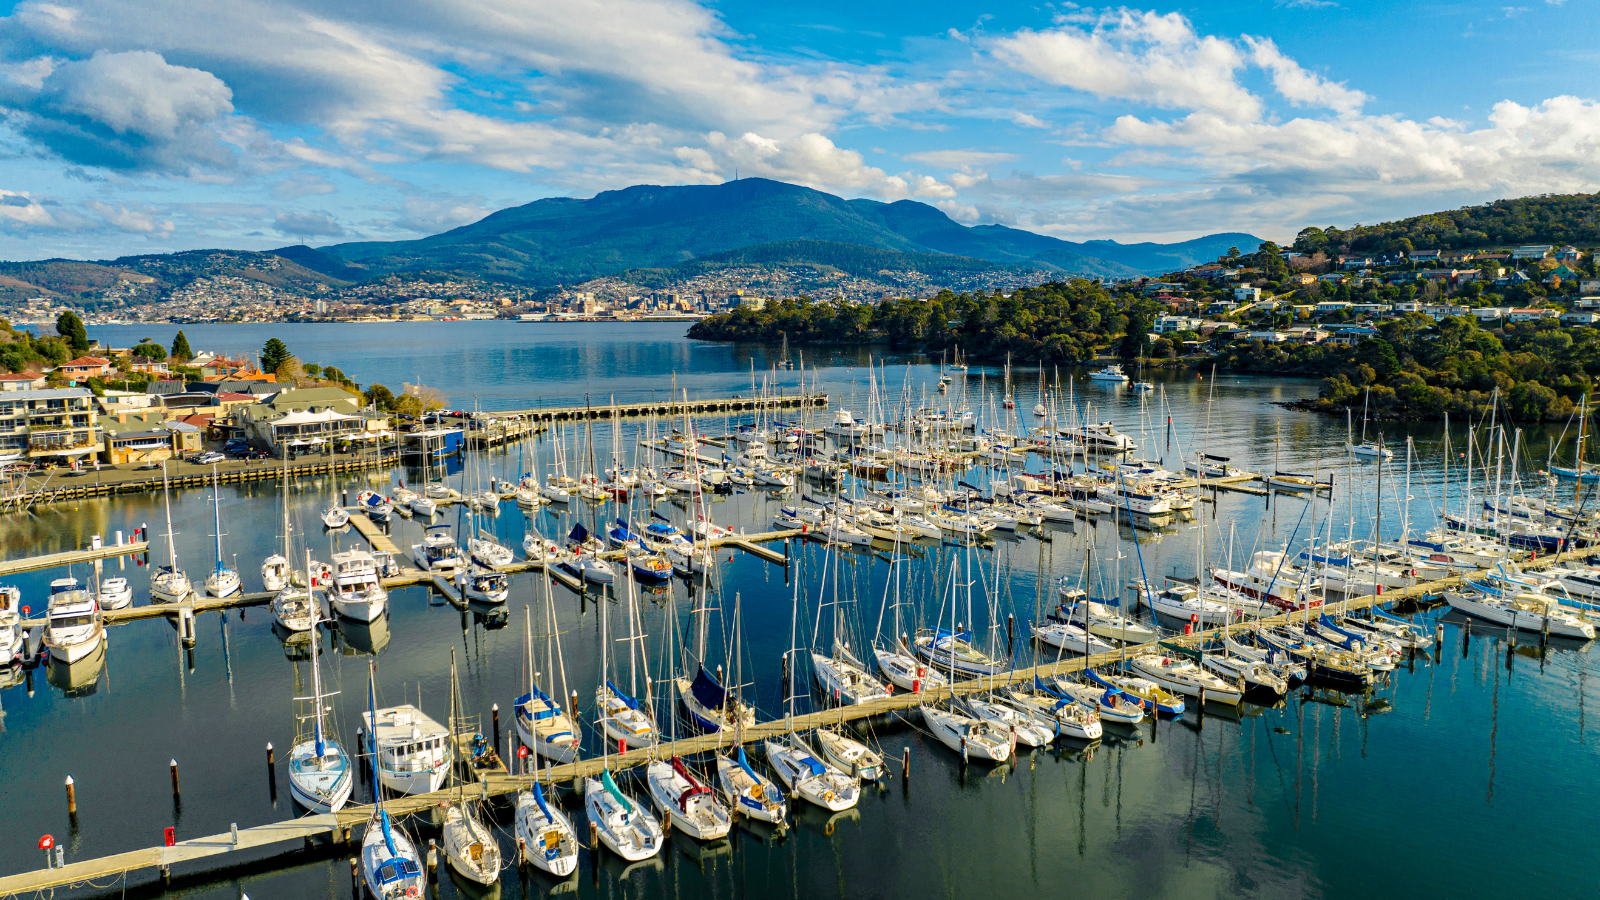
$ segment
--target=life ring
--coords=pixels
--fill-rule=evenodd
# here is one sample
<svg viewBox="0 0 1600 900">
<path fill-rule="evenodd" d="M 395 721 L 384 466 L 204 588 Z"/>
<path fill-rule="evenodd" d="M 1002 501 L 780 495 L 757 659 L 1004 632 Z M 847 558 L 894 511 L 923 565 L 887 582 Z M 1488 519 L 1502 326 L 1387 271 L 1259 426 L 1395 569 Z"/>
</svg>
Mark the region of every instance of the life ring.
<svg viewBox="0 0 1600 900">
<path fill-rule="evenodd" d="M 834 832 L 834 822 L 830 819 L 825 825 L 824 832 L 826 836 L 831 836 Z"/>
<path fill-rule="evenodd" d="M 825 803 L 831 803 L 835 798 L 835 794 L 830 789 L 829 791 L 825 791 L 822 797 Z"/>
</svg>

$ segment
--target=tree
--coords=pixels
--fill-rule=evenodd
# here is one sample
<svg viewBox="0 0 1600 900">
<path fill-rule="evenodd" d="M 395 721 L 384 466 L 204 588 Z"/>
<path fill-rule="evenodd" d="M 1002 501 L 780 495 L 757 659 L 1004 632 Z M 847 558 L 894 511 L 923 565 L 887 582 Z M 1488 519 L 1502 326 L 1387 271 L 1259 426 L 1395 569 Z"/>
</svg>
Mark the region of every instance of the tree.
<svg viewBox="0 0 1600 900">
<path fill-rule="evenodd" d="M 134 347 L 131 352 L 134 357 L 154 361 L 166 361 L 168 354 L 167 348 L 147 337 L 142 339 L 141 343 Z"/>
<path fill-rule="evenodd" d="M 380 410 L 389 410 L 393 405 L 395 398 L 391 390 L 381 383 L 373 383 L 363 394 L 364 403 Z"/>
<path fill-rule="evenodd" d="M 1125 359 L 1133 359 L 1146 355 L 1149 343 L 1148 324 L 1141 315 L 1135 314 L 1129 317 L 1126 332 L 1120 344 L 1119 355 Z"/>
<path fill-rule="evenodd" d="M 276 373 L 279 366 L 293 356 L 283 341 L 275 337 L 267 340 L 260 354 L 260 367 L 263 372 Z"/>
<path fill-rule="evenodd" d="M 404 394 L 415 399 L 419 402 L 421 410 L 425 412 L 444 408 L 446 404 L 446 399 L 444 394 L 436 389 L 420 384 L 403 383 Z"/>
<path fill-rule="evenodd" d="M 291 355 L 280 362 L 276 368 L 272 370 L 277 382 L 281 383 L 297 385 L 306 378 L 306 374 L 299 359 Z"/>
<path fill-rule="evenodd" d="M 180 329 L 173 341 L 170 352 L 171 357 L 179 363 L 186 363 L 195 357 L 183 330 Z"/>
<path fill-rule="evenodd" d="M 57 330 L 71 350 L 77 353 L 84 353 L 90 348 L 90 344 L 85 327 L 80 317 L 75 313 L 69 310 L 61 313 L 58 317 L 56 323 Z"/>
</svg>

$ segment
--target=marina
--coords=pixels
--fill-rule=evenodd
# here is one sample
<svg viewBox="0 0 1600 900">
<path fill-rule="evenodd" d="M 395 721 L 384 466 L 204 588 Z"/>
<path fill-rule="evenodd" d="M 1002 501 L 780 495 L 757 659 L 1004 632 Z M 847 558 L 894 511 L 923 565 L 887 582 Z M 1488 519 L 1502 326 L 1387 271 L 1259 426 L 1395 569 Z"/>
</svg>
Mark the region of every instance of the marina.
<svg viewBox="0 0 1600 900">
<path fill-rule="evenodd" d="M 0 522 L 16 584 L 37 630 L 52 581 L 127 578 L 133 603 L 100 611 L 107 647 L 91 666 L 23 665 L 0 694 L 5 739 L 51 746 L 48 762 L 7 762 L 25 829 L 55 835 L 66 865 L 42 867 L 32 834 L 0 848 L 0 896 L 153 894 L 345 897 L 366 892 L 351 859 L 390 823 L 414 842 L 428 892 L 477 897 L 462 843 L 444 853 L 453 811 L 466 802 L 496 844 L 499 896 L 797 890 L 846 897 L 898 877 L 937 892 L 923 873 L 881 870 L 885 852 L 928 862 L 963 845 L 948 823 L 974 814 L 994 823 L 982 853 L 946 876 L 951 888 L 1059 892 L 1042 859 L 1116 895 L 1144 869 L 1154 896 L 1190 896 L 1195 886 L 1253 896 L 1512 886 L 1489 865 L 1420 876 L 1407 869 L 1442 835 L 1396 834 L 1359 874 L 1338 862 L 1372 837 L 1356 816 L 1402 815 L 1398 789 L 1451 792 L 1461 822 L 1526 812 L 1537 770 L 1593 764 L 1582 718 L 1590 642 L 1546 624 L 1592 619 L 1588 600 L 1547 587 L 1557 577 L 1582 585 L 1592 532 L 1585 493 L 1535 477 L 1548 447 L 1510 429 L 1418 430 L 1380 462 L 1351 459 L 1341 428 L 1320 432 L 1287 413 L 1282 465 L 1334 490 L 1275 489 L 1246 468 L 1272 472 L 1282 384 L 1240 379 L 1198 389 L 1172 380 L 1138 393 L 1117 381 L 1012 386 L 1022 411 L 1055 403 L 1055 422 L 1007 423 L 975 366 L 933 401 L 937 365 L 881 369 L 821 360 L 818 409 L 571 420 L 435 463 L 282 473 L 261 480 L 174 485 L 170 552 L 160 496 L 128 494 L 36 508 L 41 534 L 20 545 L 22 522 Z M 358 769 L 349 803 L 323 814 L 290 799 L 286 749 L 308 731 L 289 699 L 327 693 L 328 727 Z M 368 708 L 431 721 L 398 747 L 438 739 L 460 775 L 387 793 L 375 815 Z M 717 773 L 741 764 L 800 798 L 779 803 L 780 829 L 748 810 L 694 838 L 651 778 L 726 805 Z M 462 565 L 505 576 L 508 597 L 486 603 L 414 557 L 428 530 L 443 528 L 472 557 L 502 546 L 511 561 Z M 217 557 L 243 576 L 239 594 L 151 604 L 143 568 L 160 562 L 203 573 Z M 577 870 L 553 877 L 518 843 L 524 806 L 543 803 L 569 820 Z M 531 681 L 576 733 L 573 760 L 523 756 L 518 717 Z M 337 615 L 323 577 L 364 554 L 374 556 L 388 605 L 369 621 Z M 313 575 L 283 590 L 328 610 L 308 631 L 286 629 L 255 572 L 273 547 Z M 655 822 L 657 849 L 629 862 L 589 827 L 620 793 Z M 596 684 L 649 714 L 660 740 L 623 744 L 597 719 Z M 911 681 L 844 703 L 821 669 L 889 682 L 881 663 L 903 648 Z M 127 787 L 59 732 L 71 722 L 98 740 L 126 733 Z M 1459 612 L 1446 597 L 1496 589 L 1532 615 L 1499 622 Z M 147 522 L 158 542 L 96 561 L 74 549 Z M 1123 453 L 1071 442 L 1086 423 L 1135 445 Z M 1551 889 L 1593 877 L 1565 865 L 1518 878 Z M 405 493 L 441 498 L 434 513 L 401 515 Z M 752 376 L 731 364 L 714 396 L 729 396 Z M 743 722 L 736 731 L 696 732 L 705 713 Z M 1184 472 L 1199 446 L 1221 471 Z M 1538 437 L 1571 459 L 1572 433 Z M 1034 624 L 1060 628 L 1055 643 L 1030 641 Z M 1287 854 L 1315 860 L 1293 875 L 1278 865 Z M 1405 763 L 1421 752 L 1452 761 L 1431 768 Z M 1147 702 L 1133 673 L 1158 679 Z M 330 529 L 318 519 L 333 508 L 348 521 Z M 1549 533 L 1556 549 L 1522 547 Z M 1472 527 L 1446 530 L 1446 512 Z M 1241 857 L 1253 881 L 1234 882 Z"/>
</svg>

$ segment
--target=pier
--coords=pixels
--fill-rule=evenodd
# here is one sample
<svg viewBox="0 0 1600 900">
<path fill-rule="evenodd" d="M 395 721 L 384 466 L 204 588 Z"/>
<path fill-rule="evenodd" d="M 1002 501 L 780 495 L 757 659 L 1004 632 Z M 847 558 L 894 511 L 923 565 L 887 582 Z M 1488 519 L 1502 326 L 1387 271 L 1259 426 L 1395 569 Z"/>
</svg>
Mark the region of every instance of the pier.
<svg viewBox="0 0 1600 900">
<path fill-rule="evenodd" d="M 148 551 L 149 541 L 141 540 L 110 544 L 94 548 L 0 561 L 0 578 L 39 570 L 94 562 L 121 556 L 141 554 Z"/>
<path fill-rule="evenodd" d="M 921 705 L 1000 687 L 1031 683 L 1034 678 L 1074 673 L 1086 667 L 1110 665 L 1143 652 L 1160 652 L 1159 643 L 1191 647 L 1258 624 L 1269 627 L 1321 614 L 1321 607 L 1221 627 L 1086 657 L 1076 657 L 1003 674 L 973 679 L 919 693 L 901 692 L 859 705 L 821 710 L 804 715 L 759 723 L 738 734 L 703 735 L 618 754 L 547 767 L 542 774 L 549 783 L 562 784 L 597 775 L 606 767 L 618 771 L 674 755 L 689 756 L 730 749 L 737 741 L 748 744 L 833 723 L 902 717 Z M 158 870 L 164 879 L 176 864 L 188 864 L 189 871 L 202 871 L 207 860 L 222 862 L 233 852 L 299 841 L 328 840 L 336 847 L 346 846 L 355 839 L 355 826 L 371 821 L 372 806 L 358 804 L 328 815 L 313 815 L 179 842 L 171 847 L 153 847 L 0 878 L 0 898 L 22 896 L 66 887 L 104 885 L 114 879 L 147 870 Z M 1349 612 L 1384 603 L 1425 598 L 1483 573 L 1471 572 L 1375 594 L 1360 595 L 1327 605 L 1330 611 Z M 501 797 L 526 789 L 532 778 L 490 770 L 475 773 L 480 785 L 469 793 L 478 796 Z M 457 795 L 455 789 L 385 801 L 385 809 L 393 816 L 427 814 Z M 1528 561 L 1524 567 L 1533 571 L 1592 554 L 1590 549 L 1577 549 Z"/>
<path fill-rule="evenodd" d="M 526 418 L 544 424 L 580 421 L 604 421 L 612 418 L 629 419 L 650 417 L 667 418 L 686 416 L 725 415 L 829 407 L 829 396 L 823 393 L 786 396 L 715 398 L 634 402 L 487 411 L 484 415 Z"/>
</svg>

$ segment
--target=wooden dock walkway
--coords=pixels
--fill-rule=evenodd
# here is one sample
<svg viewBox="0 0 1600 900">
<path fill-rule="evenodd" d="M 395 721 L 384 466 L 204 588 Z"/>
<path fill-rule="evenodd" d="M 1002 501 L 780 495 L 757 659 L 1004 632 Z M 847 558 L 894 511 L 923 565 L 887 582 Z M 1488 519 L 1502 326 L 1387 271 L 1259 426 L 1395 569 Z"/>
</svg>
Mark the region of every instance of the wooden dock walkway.
<svg viewBox="0 0 1600 900">
<path fill-rule="evenodd" d="M 7 577 L 37 570 L 83 564 L 123 556 L 147 552 L 149 547 L 147 539 L 105 545 L 97 549 L 92 548 L 0 561 L 0 577 Z"/>
<path fill-rule="evenodd" d="M 0 899 L 114 878 L 139 870 L 160 868 L 270 844 L 329 836 L 342 844 L 353 839 L 352 827 L 370 821 L 374 808 L 362 805 L 347 807 L 334 814 L 312 816 L 238 830 L 237 841 L 232 833 L 185 841 L 172 848 L 157 847 L 73 863 L 61 868 L 37 870 L 0 878 Z M 787 720 L 764 721 L 740 732 L 738 741 L 749 744 L 828 724 L 903 715 L 920 706 L 999 687 L 1033 683 L 1034 678 L 1076 673 L 1087 667 L 1110 665 L 1147 651 L 1159 652 L 1158 641 L 1085 657 L 1074 657 L 1030 668 L 929 689 L 919 693 L 902 692 L 854 706 L 821 710 Z M 545 768 L 547 781 L 559 784 L 597 775 L 606 767 L 618 771 L 670 756 L 689 756 L 731 749 L 736 740 L 732 733 L 697 736 L 642 749 Z M 1479 574 L 1475 572 L 1375 594 L 1359 596 L 1328 605 L 1335 611 L 1350 612 L 1378 604 L 1429 596 Z M 1162 638 L 1165 642 L 1193 646 L 1257 624 L 1269 627 L 1322 613 L 1322 607 L 1208 630 L 1189 636 Z M 386 800 L 385 808 L 393 817 L 428 812 L 454 796 L 454 790 Z M 479 775 L 481 785 L 475 793 L 490 796 L 512 795 L 528 786 L 530 777 L 486 772 Z M 1586 548 L 1547 556 L 1524 564 L 1531 571 L 1593 554 Z"/>
</svg>

